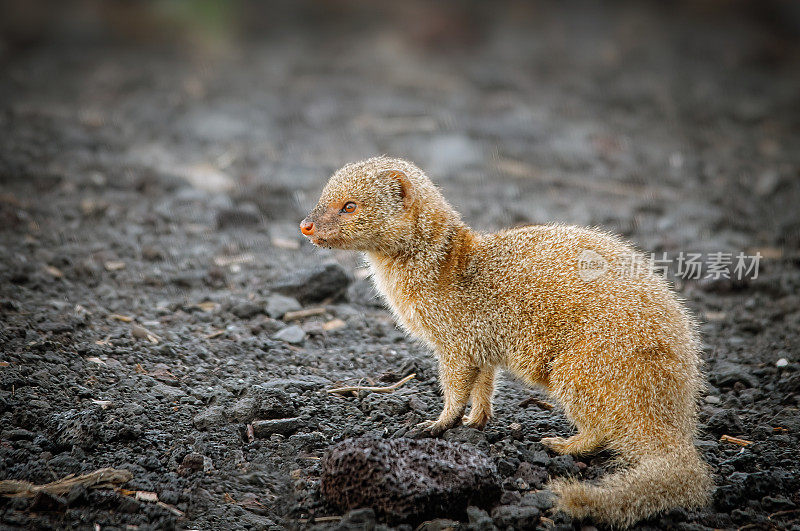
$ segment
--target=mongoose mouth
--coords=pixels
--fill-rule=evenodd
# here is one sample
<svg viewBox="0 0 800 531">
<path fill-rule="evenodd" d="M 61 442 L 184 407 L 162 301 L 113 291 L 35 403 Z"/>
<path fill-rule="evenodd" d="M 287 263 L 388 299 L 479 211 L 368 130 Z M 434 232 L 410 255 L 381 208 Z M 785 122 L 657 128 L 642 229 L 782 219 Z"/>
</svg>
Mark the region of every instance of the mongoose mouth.
<svg viewBox="0 0 800 531">
<path fill-rule="evenodd" d="M 311 235 L 306 235 L 309 241 L 314 245 L 320 247 L 337 247 L 337 242 L 336 238 L 331 236 L 325 237 L 315 234 Z"/>
</svg>

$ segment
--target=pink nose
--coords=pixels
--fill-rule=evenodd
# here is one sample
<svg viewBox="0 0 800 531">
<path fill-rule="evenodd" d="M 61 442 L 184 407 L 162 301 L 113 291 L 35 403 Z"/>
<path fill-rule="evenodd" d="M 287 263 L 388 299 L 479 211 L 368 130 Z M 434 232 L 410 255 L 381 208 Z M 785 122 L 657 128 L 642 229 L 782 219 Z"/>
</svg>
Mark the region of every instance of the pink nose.
<svg viewBox="0 0 800 531">
<path fill-rule="evenodd" d="M 300 225 L 300 229 L 302 233 L 307 236 L 313 235 L 314 231 L 314 225 L 312 221 L 306 219 L 302 221 Z"/>
</svg>

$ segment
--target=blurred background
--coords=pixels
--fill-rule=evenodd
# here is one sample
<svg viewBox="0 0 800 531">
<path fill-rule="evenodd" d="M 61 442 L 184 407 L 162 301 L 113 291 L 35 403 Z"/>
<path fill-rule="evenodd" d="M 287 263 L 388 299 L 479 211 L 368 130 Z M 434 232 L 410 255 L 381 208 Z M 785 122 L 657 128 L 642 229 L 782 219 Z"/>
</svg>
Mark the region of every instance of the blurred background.
<svg viewBox="0 0 800 531">
<path fill-rule="evenodd" d="M 474 224 L 483 229 L 549 220 L 602 225 L 633 237 L 647 248 L 675 247 L 704 248 L 798 245 L 798 142 L 800 4 L 791 1 L 607 2 L 361 2 L 338 0 L 289 2 L 203 1 L 35 1 L 3 2 L 0 89 L 2 97 L 2 179 L 53 174 L 88 176 L 113 186 L 144 179 L 177 178 L 217 197 L 215 207 L 242 206 L 253 215 L 294 226 L 312 204 L 327 175 L 346 162 L 378 154 L 407 157 L 426 169 Z M 200 207 L 184 221 L 203 221 L 213 207 Z"/>
</svg>

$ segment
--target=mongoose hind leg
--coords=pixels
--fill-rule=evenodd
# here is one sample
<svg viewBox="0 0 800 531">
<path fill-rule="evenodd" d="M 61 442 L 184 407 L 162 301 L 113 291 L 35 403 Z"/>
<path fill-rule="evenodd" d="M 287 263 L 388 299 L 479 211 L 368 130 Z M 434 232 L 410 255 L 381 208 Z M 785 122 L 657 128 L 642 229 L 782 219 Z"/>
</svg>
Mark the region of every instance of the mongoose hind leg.
<svg viewBox="0 0 800 531">
<path fill-rule="evenodd" d="M 540 442 L 557 453 L 564 455 L 571 454 L 578 455 L 591 453 L 599 448 L 603 443 L 603 438 L 597 432 L 589 430 L 580 430 L 579 433 L 566 439 L 561 437 L 556 437 L 542 438 Z"/>
<path fill-rule="evenodd" d="M 494 389 L 495 368 L 490 366 L 484 366 L 480 371 L 471 393 L 471 397 L 472 403 L 469 415 L 464 417 L 463 422 L 464 425 L 480 429 L 484 428 L 493 415 L 492 406 L 492 400 Z"/>
<path fill-rule="evenodd" d="M 444 409 L 436 421 L 428 421 L 418 424 L 417 428 L 428 431 L 435 437 L 447 430 L 461 423 L 471 392 L 478 377 L 479 371 L 477 367 L 459 363 L 459 360 L 441 356 L 439 366 L 439 375 L 444 397 Z"/>
</svg>

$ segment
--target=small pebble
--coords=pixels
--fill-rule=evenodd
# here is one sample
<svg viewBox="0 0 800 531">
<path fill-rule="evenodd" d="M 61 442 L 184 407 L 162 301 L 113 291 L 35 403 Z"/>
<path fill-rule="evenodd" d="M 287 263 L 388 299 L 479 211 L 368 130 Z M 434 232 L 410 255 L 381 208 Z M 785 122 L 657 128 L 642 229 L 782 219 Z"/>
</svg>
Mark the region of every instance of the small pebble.
<svg viewBox="0 0 800 531">
<path fill-rule="evenodd" d="M 284 341 L 291 344 L 300 344 L 306 339 L 306 333 L 300 326 L 292 325 L 281 330 L 272 336 L 276 340 Z"/>
<path fill-rule="evenodd" d="M 786 367 L 788 364 L 789 363 L 787 359 L 785 358 L 780 358 L 776 363 L 776 367 L 781 368 Z"/>
</svg>

